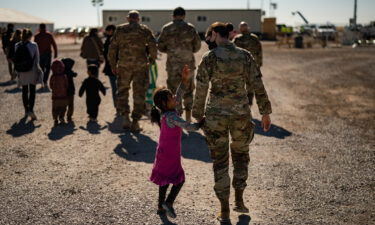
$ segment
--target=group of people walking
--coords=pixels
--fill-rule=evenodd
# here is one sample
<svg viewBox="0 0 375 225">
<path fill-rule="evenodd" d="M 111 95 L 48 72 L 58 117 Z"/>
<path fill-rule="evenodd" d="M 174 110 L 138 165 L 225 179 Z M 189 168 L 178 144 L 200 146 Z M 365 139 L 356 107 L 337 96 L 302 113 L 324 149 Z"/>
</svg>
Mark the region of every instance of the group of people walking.
<svg viewBox="0 0 375 225">
<path fill-rule="evenodd" d="M 191 131 L 203 129 L 213 162 L 214 180 L 214 189 L 221 206 L 218 218 L 221 222 L 229 222 L 230 216 L 229 200 L 230 188 L 229 163 L 229 145 L 234 168 L 232 185 L 235 191 L 235 206 L 233 210 L 242 213 L 249 213 L 243 198 L 248 175 L 249 153 L 249 145 L 254 135 L 254 127 L 250 109 L 254 95 L 262 118 L 262 127 L 266 132 L 270 127 L 271 105 L 262 81 L 261 67 L 262 63 L 261 45 L 257 37 L 249 32 L 248 25 L 244 22 L 239 25 L 241 33 L 230 41 L 233 25 L 229 23 L 216 22 L 207 29 L 206 40 L 210 50 L 204 54 L 200 62 L 195 76 L 195 67 L 194 54 L 201 49 L 201 40 L 193 25 L 184 21 L 186 11 L 179 6 L 173 12 L 173 21 L 163 26 L 158 40 L 148 27 L 140 23 L 140 15 L 138 11 L 130 11 L 127 17 L 128 23 L 117 26 L 106 27 L 107 38 L 104 44 L 97 37 L 97 31 L 93 30 L 84 40 L 81 49 L 81 56 L 87 60 L 89 78 L 84 81 L 79 93 L 80 97 L 86 91 L 88 112 L 91 119 L 96 119 L 98 107 L 100 101 L 99 90 L 105 95 L 105 89 L 97 78 L 99 65 L 105 61 L 104 71 L 109 77 L 117 114 L 123 117 L 123 128 L 136 132 L 142 131 L 139 122 L 145 111 L 145 97 L 149 82 L 149 65 L 155 62 L 158 50 L 167 54 L 167 88 L 157 89 L 154 94 L 154 105 L 151 111 L 151 121 L 160 126 L 160 136 L 150 180 L 159 186 L 158 207 L 158 214 L 166 214 L 171 217 L 177 217 L 173 204 L 186 179 L 181 163 L 181 140 L 182 128 Z M 57 82 L 69 89 L 69 82 L 67 78 L 66 62 L 55 60 L 52 64 L 53 75 L 50 82 L 53 94 Z M 39 64 L 38 46 L 29 43 L 30 52 L 34 52 L 35 64 Z M 132 84 L 134 107 L 131 113 L 128 98 Z M 59 108 L 54 119 L 60 117 L 63 110 L 60 106 L 67 103 L 56 102 Z M 24 42 L 32 36 L 21 34 Z M 167 197 L 168 186 L 172 184 L 172 188 Z M 180 118 L 185 111 L 185 119 Z M 192 117 L 196 119 L 196 123 L 192 123 Z M 58 48 L 54 48 L 55 56 Z M 61 96 L 56 95 L 57 101 Z"/>
</svg>

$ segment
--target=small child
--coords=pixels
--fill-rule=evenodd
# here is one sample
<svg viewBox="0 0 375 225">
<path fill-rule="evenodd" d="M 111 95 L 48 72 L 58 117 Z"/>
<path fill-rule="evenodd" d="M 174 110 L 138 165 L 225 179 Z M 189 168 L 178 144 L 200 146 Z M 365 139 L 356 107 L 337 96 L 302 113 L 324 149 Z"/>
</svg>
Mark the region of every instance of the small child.
<svg viewBox="0 0 375 225">
<path fill-rule="evenodd" d="M 89 77 L 84 80 L 81 87 L 80 86 L 79 95 L 81 98 L 85 91 L 86 93 L 86 98 L 87 112 L 89 116 L 90 122 L 97 122 L 97 119 L 99 107 L 101 100 L 99 93 L 100 90 L 104 96 L 106 93 L 106 91 L 101 81 L 97 79 L 98 75 L 98 68 L 95 64 L 90 64 L 88 67 L 88 73 Z"/>
<path fill-rule="evenodd" d="M 159 124 L 160 130 L 160 136 L 154 163 L 150 180 L 151 181 L 159 186 L 158 215 L 166 213 L 170 217 L 175 218 L 176 216 L 173 206 L 174 201 L 183 185 L 185 180 L 185 175 L 181 163 L 181 144 L 182 128 L 183 128 L 189 131 L 197 130 L 201 127 L 202 123 L 190 123 L 182 119 L 181 118 L 176 109 L 180 106 L 184 91 L 189 83 L 189 68 L 185 65 L 182 75 L 182 81 L 177 90 L 176 95 L 173 95 L 171 91 L 167 89 L 160 89 L 155 92 L 154 97 L 154 105 L 151 114 L 151 122 Z M 166 200 L 165 201 L 166 194 L 169 184 L 173 184 L 172 188 Z"/>
<path fill-rule="evenodd" d="M 61 123 L 65 123 L 64 118 L 68 102 L 68 97 L 67 93 L 68 87 L 68 79 L 64 72 L 65 68 L 65 67 L 62 61 L 58 60 L 54 60 L 51 67 L 53 73 L 51 78 L 50 79 L 50 87 L 52 91 L 52 114 L 54 121 L 54 126 L 55 126 L 59 125 L 58 120 L 59 119 Z"/>
<path fill-rule="evenodd" d="M 61 60 L 64 64 L 65 68 L 65 73 L 68 79 L 68 88 L 67 92 L 68 98 L 67 119 L 68 122 L 72 122 L 72 117 L 74 110 L 74 103 L 75 87 L 73 78 L 77 77 L 77 73 L 72 70 L 73 66 L 74 66 L 75 62 L 73 59 L 69 58 L 64 58 Z"/>
</svg>

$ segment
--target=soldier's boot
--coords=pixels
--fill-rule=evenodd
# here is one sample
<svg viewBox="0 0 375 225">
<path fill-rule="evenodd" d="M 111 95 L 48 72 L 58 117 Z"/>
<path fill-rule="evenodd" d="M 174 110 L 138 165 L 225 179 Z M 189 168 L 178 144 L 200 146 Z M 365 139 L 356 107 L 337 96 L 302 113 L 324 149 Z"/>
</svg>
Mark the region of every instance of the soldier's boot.
<svg viewBox="0 0 375 225">
<path fill-rule="evenodd" d="M 143 130 L 140 126 L 138 120 L 133 119 L 132 124 L 131 122 L 131 126 L 130 128 L 131 132 L 137 133 L 142 131 Z"/>
<path fill-rule="evenodd" d="M 220 199 L 220 201 L 221 209 L 217 218 L 220 222 L 222 224 L 230 224 L 230 213 L 229 200 L 224 200 Z"/>
<path fill-rule="evenodd" d="M 191 110 L 187 110 L 186 109 L 185 114 L 186 121 L 190 123 L 191 121 L 191 117 L 192 113 Z"/>
<path fill-rule="evenodd" d="M 124 114 L 123 117 L 123 129 L 129 129 L 131 126 L 130 117 L 129 119 L 129 114 Z"/>
<path fill-rule="evenodd" d="M 245 206 L 244 202 L 243 197 L 244 190 L 236 189 L 235 192 L 235 207 L 233 209 L 234 211 L 242 213 L 249 213 L 249 209 Z"/>
</svg>

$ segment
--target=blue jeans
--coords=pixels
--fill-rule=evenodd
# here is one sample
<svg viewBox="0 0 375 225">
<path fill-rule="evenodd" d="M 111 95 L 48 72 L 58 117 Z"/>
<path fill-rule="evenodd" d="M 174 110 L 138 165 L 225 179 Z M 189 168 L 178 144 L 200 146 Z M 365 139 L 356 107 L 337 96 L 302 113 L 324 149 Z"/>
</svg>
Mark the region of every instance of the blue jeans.
<svg viewBox="0 0 375 225">
<path fill-rule="evenodd" d="M 45 53 L 40 55 L 40 61 L 39 63 L 41 68 L 43 72 L 43 80 L 44 84 L 47 84 L 48 82 L 49 75 L 51 66 L 52 54 L 50 53 Z"/>
<path fill-rule="evenodd" d="M 108 76 L 109 78 L 110 83 L 112 91 L 112 95 L 114 106 L 116 109 L 116 104 L 117 88 L 117 77 L 115 76 Z"/>
</svg>

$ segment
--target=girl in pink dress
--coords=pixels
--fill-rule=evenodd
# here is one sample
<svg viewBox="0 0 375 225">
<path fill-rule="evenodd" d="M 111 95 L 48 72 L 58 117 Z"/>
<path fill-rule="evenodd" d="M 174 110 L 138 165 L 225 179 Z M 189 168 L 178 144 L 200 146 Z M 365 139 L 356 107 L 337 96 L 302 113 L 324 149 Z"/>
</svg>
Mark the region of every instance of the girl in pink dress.
<svg viewBox="0 0 375 225">
<path fill-rule="evenodd" d="M 168 216 L 175 218 L 176 216 L 173 206 L 173 204 L 185 180 L 185 175 L 181 163 L 181 142 L 182 128 L 191 131 L 198 130 L 203 123 L 203 120 L 199 123 L 190 123 L 182 119 L 176 110 L 181 102 L 184 91 L 188 84 L 189 78 L 189 68 L 185 66 L 182 73 L 182 81 L 175 95 L 168 89 L 160 89 L 154 93 L 154 106 L 151 113 L 151 121 L 158 124 L 160 128 L 160 135 L 150 181 L 160 186 L 159 188 L 158 214 L 163 214 L 166 212 Z M 173 185 L 166 200 L 166 193 L 170 183 Z"/>
</svg>

